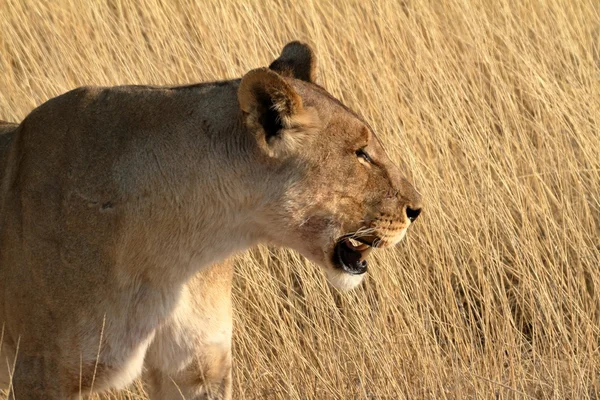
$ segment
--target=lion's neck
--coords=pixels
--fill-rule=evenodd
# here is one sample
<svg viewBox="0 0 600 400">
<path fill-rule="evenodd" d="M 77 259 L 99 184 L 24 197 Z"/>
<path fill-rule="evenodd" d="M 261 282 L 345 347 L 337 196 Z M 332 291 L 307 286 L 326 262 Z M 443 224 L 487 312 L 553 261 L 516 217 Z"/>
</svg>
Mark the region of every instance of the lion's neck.
<svg viewBox="0 0 600 400">
<path fill-rule="evenodd" d="M 172 159 L 173 149 L 167 154 L 154 149 L 156 169 L 145 172 L 149 186 L 154 188 L 154 194 L 144 201 L 135 202 L 130 209 L 136 216 L 126 232 L 122 253 L 125 260 L 125 272 L 160 285 L 178 285 L 187 281 L 198 271 L 262 241 L 264 236 L 259 223 L 261 210 L 268 206 L 269 200 L 263 193 L 267 193 L 264 171 L 257 171 L 253 165 L 252 155 L 240 150 L 249 148 L 248 139 L 234 119 L 229 132 L 219 132 L 220 136 L 217 142 L 211 136 L 215 132 L 209 132 L 206 138 L 198 138 L 191 147 L 189 143 L 168 143 L 172 148 L 175 144 L 183 146 L 175 151 L 179 160 Z M 185 165 L 185 173 L 181 174 L 181 162 Z"/>
</svg>

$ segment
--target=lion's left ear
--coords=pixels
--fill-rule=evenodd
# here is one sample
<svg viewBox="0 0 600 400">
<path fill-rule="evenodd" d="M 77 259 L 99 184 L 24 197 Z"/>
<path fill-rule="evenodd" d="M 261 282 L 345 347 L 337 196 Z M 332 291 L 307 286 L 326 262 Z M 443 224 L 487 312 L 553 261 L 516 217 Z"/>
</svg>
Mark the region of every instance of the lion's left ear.
<svg viewBox="0 0 600 400">
<path fill-rule="evenodd" d="M 279 73 L 280 75 L 298 79 L 308 82 L 315 83 L 317 76 L 317 64 L 315 55 L 312 49 L 308 44 L 297 41 L 294 41 L 289 43 L 284 47 L 280 56 L 276 60 L 272 62 L 269 68 Z"/>
<path fill-rule="evenodd" d="M 314 109 L 305 109 L 301 98 L 291 85 L 275 72 L 266 68 L 260 68 L 248 72 L 242 79 L 238 91 L 238 100 L 243 113 L 246 126 L 255 134 L 259 145 L 271 156 L 279 157 L 288 154 L 297 148 L 302 143 L 310 140 L 318 124 L 318 119 Z"/>
</svg>

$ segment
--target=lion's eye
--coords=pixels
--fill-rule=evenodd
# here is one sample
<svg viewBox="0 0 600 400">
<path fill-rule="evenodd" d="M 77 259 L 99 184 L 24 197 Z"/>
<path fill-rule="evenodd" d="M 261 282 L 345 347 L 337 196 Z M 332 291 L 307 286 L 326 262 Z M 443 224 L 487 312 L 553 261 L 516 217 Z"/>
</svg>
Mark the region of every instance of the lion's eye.
<svg viewBox="0 0 600 400">
<path fill-rule="evenodd" d="M 362 147 L 361 149 L 357 150 L 356 153 L 357 157 L 370 164 L 371 162 L 372 164 L 372 160 L 370 157 Z"/>
</svg>

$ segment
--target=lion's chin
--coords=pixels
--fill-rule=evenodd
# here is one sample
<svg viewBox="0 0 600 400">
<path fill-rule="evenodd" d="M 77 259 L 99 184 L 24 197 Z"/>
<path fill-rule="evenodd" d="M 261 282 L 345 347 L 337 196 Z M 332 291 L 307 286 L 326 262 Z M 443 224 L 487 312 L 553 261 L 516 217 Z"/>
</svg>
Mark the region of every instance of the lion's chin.
<svg viewBox="0 0 600 400">
<path fill-rule="evenodd" d="M 353 289 L 359 285 L 363 280 L 366 274 L 350 274 L 340 270 L 331 268 L 327 268 L 326 273 L 327 279 L 330 285 L 331 285 L 337 289 L 345 291 Z"/>
</svg>

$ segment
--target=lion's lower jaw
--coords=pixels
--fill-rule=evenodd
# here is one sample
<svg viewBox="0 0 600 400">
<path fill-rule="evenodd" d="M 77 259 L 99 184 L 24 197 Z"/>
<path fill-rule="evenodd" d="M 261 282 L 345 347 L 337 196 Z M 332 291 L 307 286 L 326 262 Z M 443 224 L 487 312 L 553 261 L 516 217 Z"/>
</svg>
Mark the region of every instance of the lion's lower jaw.
<svg viewBox="0 0 600 400">
<path fill-rule="evenodd" d="M 364 278 L 366 274 L 354 275 L 335 269 L 329 268 L 326 270 L 326 274 L 329 284 L 338 289 L 345 291 L 353 289 L 361 283 Z"/>
</svg>

